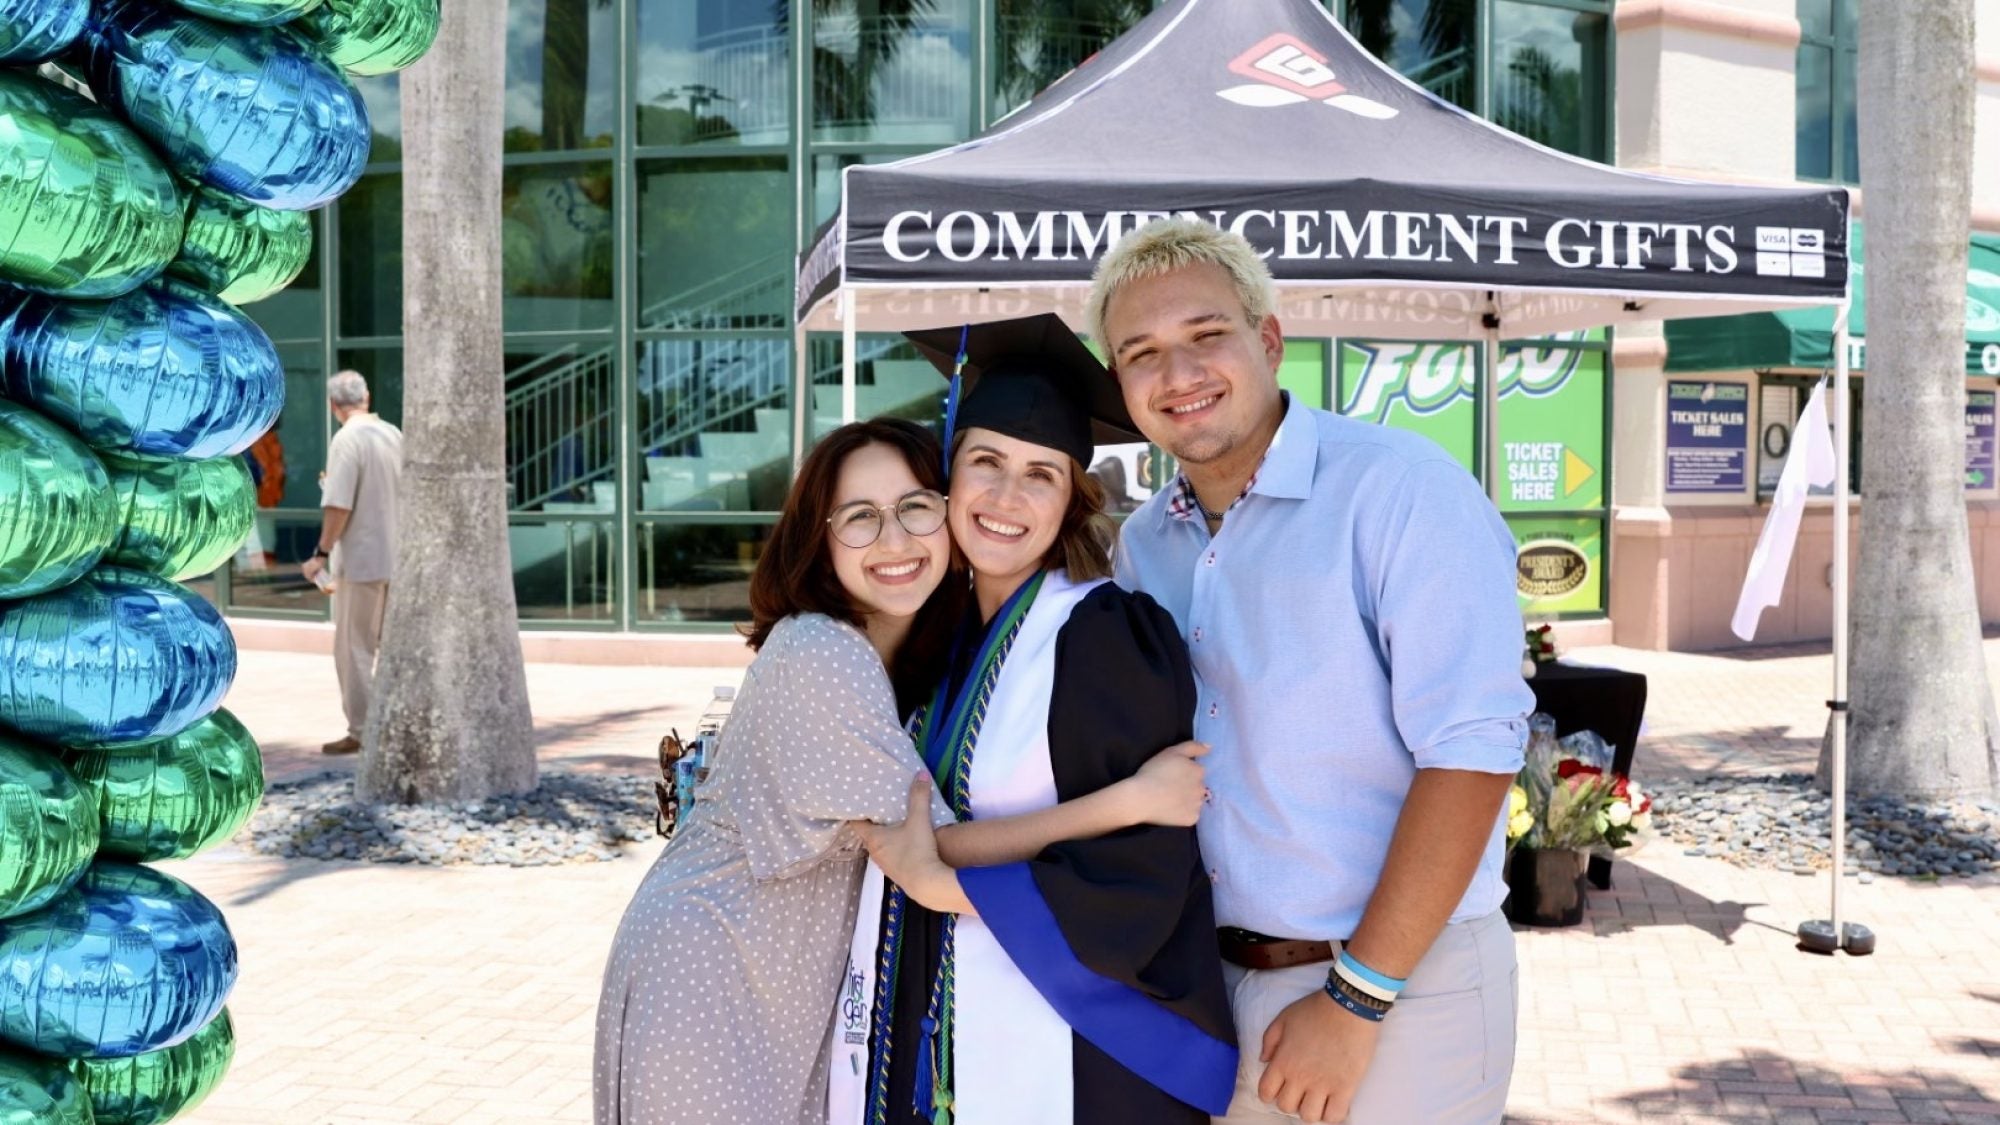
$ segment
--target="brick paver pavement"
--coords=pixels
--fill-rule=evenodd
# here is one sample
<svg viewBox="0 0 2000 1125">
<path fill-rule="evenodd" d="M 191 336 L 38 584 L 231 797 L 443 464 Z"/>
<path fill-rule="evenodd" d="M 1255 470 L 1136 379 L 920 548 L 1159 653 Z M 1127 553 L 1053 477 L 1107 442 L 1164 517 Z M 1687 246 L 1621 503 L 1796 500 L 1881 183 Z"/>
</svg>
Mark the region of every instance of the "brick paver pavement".
<svg viewBox="0 0 2000 1125">
<path fill-rule="evenodd" d="M 1616 889 L 1594 894 L 1584 927 L 1520 933 L 1522 1020 L 1511 1116 L 1523 1122 L 2000 1122 L 2000 879 L 1849 883 L 1847 909 L 1882 935 L 1874 958 L 1818 958 L 1795 951 L 1790 932 L 1800 919 L 1824 916 L 1827 879 L 1736 868 L 1662 844 L 1619 865 Z M 646 843 L 615 863 L 529 870 L 433 869 L 266 859 L 229 846 L 168 867 L 222 905 L 240 942 L 244 972 L 230 1005 L 239 1029 L 239 1056 L 224 1087 L 185 1120 L 195 1125 L 381 1122 L 587 1122 L 592 1009 L 604 954 L 620 912 L 659 845 Z M 1823 722 L 1827 656 L 1801 648 L 1723 657 L 1598 649 L 1577 655 L 1646 672 L 1650 678 L 1649 727 L 1639 753 L 1640 774 L 1811 768 Z M 530 666 L 530 683 L 543 759 L 589 769 L 644 769 L 663 725 L 691 726 L 714 684 L 735 681 L 738 671 Z M 352 766 L 321 759 L 316 746 L 340 733 L 332 669 L 322 657 L 249 653 L 229 704 L 261 739 L 274 778 Z"/>
</svg>

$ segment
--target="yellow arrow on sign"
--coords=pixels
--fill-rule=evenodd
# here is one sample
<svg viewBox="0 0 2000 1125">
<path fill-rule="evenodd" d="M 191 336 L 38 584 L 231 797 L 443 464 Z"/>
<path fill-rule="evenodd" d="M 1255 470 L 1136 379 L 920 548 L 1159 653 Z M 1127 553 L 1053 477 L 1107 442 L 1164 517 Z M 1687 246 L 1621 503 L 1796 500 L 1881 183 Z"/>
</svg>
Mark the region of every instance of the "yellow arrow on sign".
<svg viewBox="0 0 2000 1125">
<path fill-rule="evenodd" d="M 1593 467 L 1569 449 L 1565 447 L 1564 469 L 1565 497 L 1572 495 L 1595 476 L 1595 471 Z"/>
</svg>

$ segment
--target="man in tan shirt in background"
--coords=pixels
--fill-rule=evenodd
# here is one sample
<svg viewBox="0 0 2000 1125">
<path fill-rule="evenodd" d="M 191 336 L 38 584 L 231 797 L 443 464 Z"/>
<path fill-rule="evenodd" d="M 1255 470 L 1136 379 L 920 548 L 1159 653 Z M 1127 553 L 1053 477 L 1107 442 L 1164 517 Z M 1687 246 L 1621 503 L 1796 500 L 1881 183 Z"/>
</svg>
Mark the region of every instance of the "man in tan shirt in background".
<svg viewBox="0 0 2000 1125">
<path fill-rule="evenodd" d="M 341 425 L 328 447 L 326 471 L 321 476 L 323 523 L 318 548 L 302 568 L 306 578 L 320 584 L 322 571 L 333 578 L 334 657 L 347 726 L 346 736 L 321 747 L 325 754 L 350 754 L 360 750 L 388 598 L 397 526 L 397 493 L 402 461 L 402 432 L 370 411 L 368 385 L 359 373 L 346 369 L 328 379 L 327 392 L 333 418 Z"/>
</svg>

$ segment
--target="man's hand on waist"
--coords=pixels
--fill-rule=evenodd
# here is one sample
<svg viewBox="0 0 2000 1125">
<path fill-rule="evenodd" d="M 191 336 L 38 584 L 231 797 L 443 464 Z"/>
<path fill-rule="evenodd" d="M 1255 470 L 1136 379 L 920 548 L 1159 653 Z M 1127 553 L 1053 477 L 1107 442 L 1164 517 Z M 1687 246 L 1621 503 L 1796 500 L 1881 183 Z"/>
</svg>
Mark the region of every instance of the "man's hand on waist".
<svg viewBox="0 0 2000 1125">
<path fill-rule="evenodd" d="M 1259 1099 L 1288 1114 L 1297 1114 L 1304 1122 L 1344 1122 L 1352 1101 L 1376 1051 L 1381 1025 L 1345 1011 L 1322 990 L 1316 990 L 1285 1008 L 1265 1031 L 1260 1058 L 1266 1065 L 1258 1090 Z"/>
</svg>

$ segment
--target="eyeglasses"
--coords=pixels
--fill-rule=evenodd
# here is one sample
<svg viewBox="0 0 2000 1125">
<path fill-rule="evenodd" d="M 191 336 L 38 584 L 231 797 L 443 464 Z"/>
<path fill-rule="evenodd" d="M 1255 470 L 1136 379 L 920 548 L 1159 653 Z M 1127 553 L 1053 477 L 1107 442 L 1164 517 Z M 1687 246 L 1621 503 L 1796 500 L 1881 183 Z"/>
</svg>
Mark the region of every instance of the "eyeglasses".
<svg viewBox="0 0 2000 1125">
<path fill-rule="evenodd" d="M 836 540 L 852 549 L 864 549 L 876 543 L 885 525 L 884 512 L 893 512 L 897 521 L 910 536 L 921 537 L 935 533 L 944 523 L 948 498 L 932 490 L 920 489 L 906 494 L 892 505 L 878 506 L 858 501 L 837 507 L 827 521 Z"/>
</svg>

